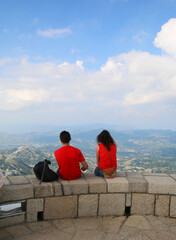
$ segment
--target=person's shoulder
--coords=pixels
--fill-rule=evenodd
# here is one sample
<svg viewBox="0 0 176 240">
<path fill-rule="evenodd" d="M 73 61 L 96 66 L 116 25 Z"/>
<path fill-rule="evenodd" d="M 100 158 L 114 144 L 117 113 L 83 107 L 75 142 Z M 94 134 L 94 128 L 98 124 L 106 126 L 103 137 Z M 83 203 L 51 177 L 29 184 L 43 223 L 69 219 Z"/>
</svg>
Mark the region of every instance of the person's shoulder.
<svg viewBox="0 0 176 240">
<path fill-rule="evenodd" d="M 72 150 L 79 152 L 81 152 L 81 150 L 75 147 L 71 146 L 70 146 Z"/>
<path fill-rule="evenodd" d="M 62 151 L 62 147 L 54 151 L 54 155 L 55 154 L 59 152 Z"/>
</svg>

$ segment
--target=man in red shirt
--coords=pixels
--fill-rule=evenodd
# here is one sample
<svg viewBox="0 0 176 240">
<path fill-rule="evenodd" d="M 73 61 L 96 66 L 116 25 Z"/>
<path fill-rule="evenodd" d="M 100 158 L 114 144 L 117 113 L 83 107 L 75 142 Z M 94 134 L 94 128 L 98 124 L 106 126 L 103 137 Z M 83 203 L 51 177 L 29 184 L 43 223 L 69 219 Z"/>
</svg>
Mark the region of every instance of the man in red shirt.
<svg viewBox="0 0 176 240">
<path fill-rule="evenodd" d="M 60 134 L 60 140 L 62 144 L 62 147 L 54 152 L 54 154 L 56 158 L 56 160 L 59 166 L 59 177 L 66 180 L 73 180 L 78 178 L 81 177 L 81 170 L 84 171 L 88 168 L 88 164 L 87 164 L 83 155 L 80 150 L 74 147 L 70 146 L 70 142 L 71 138 L 70 133 L 66 131 L 62 131 Z M 80 170 L 80 165 L 79 163 L 83 164 Z"/>
</svg>

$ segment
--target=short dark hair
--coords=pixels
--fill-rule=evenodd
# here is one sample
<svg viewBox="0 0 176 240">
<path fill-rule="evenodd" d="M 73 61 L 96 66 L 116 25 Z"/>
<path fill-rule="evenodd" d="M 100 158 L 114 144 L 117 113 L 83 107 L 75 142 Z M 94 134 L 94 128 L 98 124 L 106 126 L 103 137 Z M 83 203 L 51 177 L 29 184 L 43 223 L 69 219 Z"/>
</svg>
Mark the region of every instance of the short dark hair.
<svg viewBox="0 0 176 240">
<path fill-rule="evenodd" d="M 110 134 L 107 130 L 103 130 L 97 137 L 97 142 L 98 144 L 101 143 L 109 150 L 110 150 L 110 145 L 113 144 L 116 146 L 116 144 L 114 140 Z"/>
<path fill-rule="evenodd" d="M 71 139 L 71 137 L 70 133 L 66 131 L 62 131 L 60 134 L 60 139 L 62 143 L 69 143 Z"/>
</svg>

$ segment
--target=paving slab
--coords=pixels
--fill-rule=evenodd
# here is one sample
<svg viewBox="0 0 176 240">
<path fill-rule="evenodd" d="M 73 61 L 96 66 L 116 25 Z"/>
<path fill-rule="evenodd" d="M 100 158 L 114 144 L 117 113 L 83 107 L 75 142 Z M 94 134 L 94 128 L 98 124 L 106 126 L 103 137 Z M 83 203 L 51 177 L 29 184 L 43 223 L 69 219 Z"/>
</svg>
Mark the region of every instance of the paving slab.
<svg viewBox="0 0 176 240">
<path fill-rule="evenodd" d="M 119 217 L 104 217 L 102 222 L 103 226 L 103 231 L 106 233 L 116 233 L 118 232 L 120 228 L 123 224 L 125 222 L 126 218 L 125 216 L 121 216 Z"/>
<path fill-rule="evenodd" d="M 87 217 L 88 218 L 83 217 L 85 218 L 78 218 L 74 220 L 74 226 L 76 227 L 76 231 L 80 231 L 89 230 L 89 231 L 96 230 L 100 231 L 102 227 L 102 218 L 95 218 L 89 217 L 91 218 Z"/>
<path fill-rule="evenodd" d="M 120 235 L 118 235 L 114 233 L 108 233 L 104 236 L 106 237 L 102 239 L 104 240 L 123 240 Z"/>
<path fill-rule="evenodd" d="M 168 177 L 151 176 L 145 176 L 146 181 L 147 179 L 148 185 L 149 193 L 162 194 L 171 194 L 176 195 L 176 182 L 173 178 L 168 176 Z"/>
<path fill-rule="evenodd" d="M 120 235 L 123 239 L 128 237 L 132 235 L 135 235 L 138 231 L 139 233 L 140 229 L 133 226 L 134 227 L 127 226 L 124 224 L 121 228 L 119 233 Z"/>
<path fill-rule="evenodd" d="M 14 226 L 6 228 L 6 230 L 9 234 L 10 232 L 10 235 L 16 238 L 16 237 L 28 234 L 31 234 L 32 232 L 27 226 L 23 225 L 18 225 Z"/>
<path fill-rule="evenodd" d="M 12 240 L 12 236 L 6 231 L 4 230 L 0 230 L 0 239 L 3 240 Z"/>
<path fill-rule="evenodd" d="M 52 224 L 57 228 L 60 230 L 63 230 L 64 232 L 73 233 L 76 231 L 75 226 L 73 222 L 73 219 L 62 219 L 58 220 L 53 220 Z"/>
<path fill-rule="evenodd" d="M 35 222 L 27 224 L 27 225 L 32 231 L 33 232 L 39 232 L 51 227 L 52 227 L 52 224 L 48 221 L 37 221 L 39 222 Z"/>
<path fill-rule="evenodd" d="M 148 221 L 149 221 L 153 228 L 155 228 L 157 230 L 161 230 L 166 229 L 167 230 L 170 228 L 168 226 L 161 221 L 160 222 L 160 217 L 158 217 L 151 215 L 147 215 L 149 216 L 145 216 Z"/>
<path fill-rule="evenodd" d="M 176 240 L 176 219 L 169 218 L 165 217 L 147 216 L 131 216 L 127 218 L 124 215 L 119 217 L 105 217 L 71 218 L 52 220 L 38 222 L 32 223 L 25 223 L 6 228 L 0 229 L 0 239 L 5 240 L 45 240 L 101 240 L 158 240 L 165 240 L 167 239 L 172 240 Z"/>
<path fill-rule="evenodd" d="M 150 229 L 152 228 L 150 224 L 146 218 L 144 216 L 134 215 L 135 216 L 130 216 L 126 221 L 124 224 L 124 226 L 128 227 L 132 227 L 140 229 Z"/>
<path fill-rule="evenodd" d="M 132 236 L 129 237 L 128 240 L 151 240 L 151 238 L 146 235 L 145 232 L 140 231 L 138 232 Z"/>
<path fill-rule="evenodd" d="M 104 236 L 105 235 L 102 231 L 92 230 L 91 231 L 89 230 L 85 231 L 80 231 L 76 232 L 76 233 L 73 238 L 73 240 L 101 240 Z"/>
<path fill-rule="evenodd" d="M 160 231 L 151 229 L 149 230 L 145 230 L 143 231 L 145 235 L 146 235 L 150 238 L 148 239 L 154 240 L 158 240 L 156 239 L 160 240 L 164 240 L 168 239 L 170 240 L 174 240 L 176 239 L 176 235 L 168 231 Z"/>
</svg>

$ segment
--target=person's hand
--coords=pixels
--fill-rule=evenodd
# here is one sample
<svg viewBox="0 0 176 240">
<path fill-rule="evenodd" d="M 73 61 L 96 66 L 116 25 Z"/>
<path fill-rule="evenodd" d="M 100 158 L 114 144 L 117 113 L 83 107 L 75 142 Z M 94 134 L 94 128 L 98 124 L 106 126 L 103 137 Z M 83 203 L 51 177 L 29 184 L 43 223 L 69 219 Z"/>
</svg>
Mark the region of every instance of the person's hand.
<svg viewBox="0 0 176 240">
<path fill-rule="evenodd" d="M 81 166 L 81 170 L 84 171 L 87 169 L 83 167 L 82 168 Z"/>
</svg>

